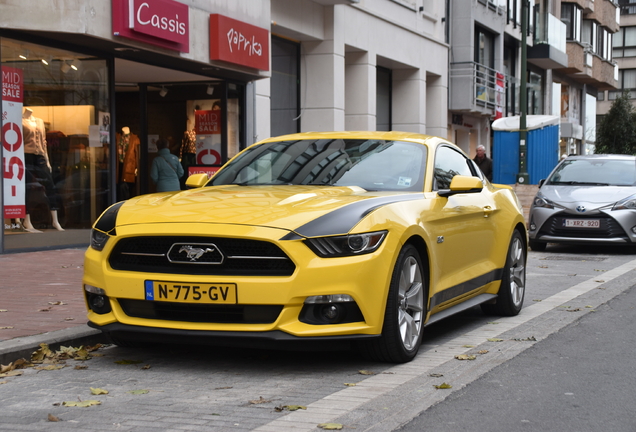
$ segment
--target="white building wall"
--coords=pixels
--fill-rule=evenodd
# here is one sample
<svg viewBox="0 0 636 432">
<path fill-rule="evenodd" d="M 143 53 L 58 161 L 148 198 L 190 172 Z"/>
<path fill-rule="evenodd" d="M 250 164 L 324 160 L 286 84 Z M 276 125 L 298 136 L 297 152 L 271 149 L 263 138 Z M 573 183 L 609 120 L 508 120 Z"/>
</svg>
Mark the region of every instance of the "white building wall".
<svg viewBox="0 0 636 432">
<path fill-rule="evenodd" d="M 375 130 L 376 81 L 374 68 L 381 66 L 393 70 L 393 90 L 392 115 L 393 129 L 440 135 L 445 137 L 447 128 L 448 48 L 444 42 L 444 26 L 441 19 L 444 15 L 444 2 L 438 1 L 427 3 L 428 7 L 423 11 L 385 0 L 366 0 L 357 4 L 324 6 L 310 0 L 272 0 L 272 33 L 301 43 L 301 130 Z M 428 114 L 428 106 L 434 107 L 435 113 Z M 429 92 L 433 95 L 433 102 L 428 102 Z"/>
</svg>

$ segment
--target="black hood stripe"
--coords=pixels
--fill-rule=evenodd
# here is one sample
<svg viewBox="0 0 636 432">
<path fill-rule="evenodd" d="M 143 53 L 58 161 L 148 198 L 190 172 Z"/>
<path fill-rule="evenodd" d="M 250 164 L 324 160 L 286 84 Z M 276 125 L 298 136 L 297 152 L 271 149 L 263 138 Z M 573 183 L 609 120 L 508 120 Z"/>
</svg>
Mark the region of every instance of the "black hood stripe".
<svg viewBox="0 0 636 432">
<path fill-rule="evenodd" d="M 286 236 L 281 239 L 286 240 L 298 239 L 298 236 L 307 237 L 315 237 L 346 234 L 367 215 L 377 208 L 393 203 L 413 200 L 424 199 L 424 194 L 420 193 L 412 193 L 407 195 L 380 197 L 361 200 L 337 209 L 310 222 L 298 228 Z"/>
</svg>

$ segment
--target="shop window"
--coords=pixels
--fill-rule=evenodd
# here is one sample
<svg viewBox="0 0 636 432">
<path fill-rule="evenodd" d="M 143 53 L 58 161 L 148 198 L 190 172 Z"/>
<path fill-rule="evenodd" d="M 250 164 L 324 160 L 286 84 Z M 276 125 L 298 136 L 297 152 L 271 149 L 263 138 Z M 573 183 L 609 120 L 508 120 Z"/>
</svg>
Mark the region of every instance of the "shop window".
<svg viewBox="0 0 636 432">
<path fill-rule="evenodd" d="M 0 44 L 3 83 L 20 90 L 19 98 L 14 101 L 3 100 L 3 113 L 7 113 L 4 124 L 12 123 L 19 129 L 23 139 L 22 146 L 17 145 L 17 132 L 4 137 L 6 142 L 15 141 L 11 156 L 16 168 L 20 163 L 24 169 L 22 178 L 17 169 L 5 174 L 4 206 L 9 212 L 5 211 L 5 233 L 31 235 L 31 233 L 65 231 L 64 242 L 68 244 L 85 244 L 88 238 L 87 231 L 110 202 L 108 184 L 109 172 L 110 122 L 107 61 L 93 56 L 40 45 L 2 38 Z M 37 242 L 31 238 L 27 243 L 22 236 L 5 236 L 6 250 L 28 247 L 45 247 L 53 244 L 60 246 L 58 237 L 39 235 Z"/>
</svg>

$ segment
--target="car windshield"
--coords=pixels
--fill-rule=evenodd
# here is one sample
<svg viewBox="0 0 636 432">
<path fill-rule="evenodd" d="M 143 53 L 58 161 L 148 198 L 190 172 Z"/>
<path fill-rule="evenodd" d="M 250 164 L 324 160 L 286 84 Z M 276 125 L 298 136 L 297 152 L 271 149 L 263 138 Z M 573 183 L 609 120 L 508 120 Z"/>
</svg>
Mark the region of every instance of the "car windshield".
<svg viewBox="0 0 636 432">
<path fill-rule="evenodd" d="M 427 152 L 427 147 L 421 144 L 399 141 L 389 141 L 374 139 L 307 139 L 266 143 L 249 148 L 226 166 L 212 179 L 208 185 L 308 185 L 331 186 L 358 186 L 367 190 L 408 191 L 422 191 L 423 187 Z"/>
<path fill-rule="evenodd" d="M 589 159 L 577 159 L 565 160 L 548 179 L 546 184 L 553 185 L 581 185 L 604 186 L 631 186 L 636 184 L 636 161 L 624 159 L 609 159 L 591 158 Z"/>
</svg>

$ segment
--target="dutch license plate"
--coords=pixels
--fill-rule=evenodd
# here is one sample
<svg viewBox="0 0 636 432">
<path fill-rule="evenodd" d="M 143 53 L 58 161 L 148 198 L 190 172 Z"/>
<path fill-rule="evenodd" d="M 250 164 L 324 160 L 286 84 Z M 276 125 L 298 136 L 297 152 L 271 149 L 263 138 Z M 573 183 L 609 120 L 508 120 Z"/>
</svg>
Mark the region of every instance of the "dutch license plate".
<svg viewBox="0 0 636 432">
<path fill-rule="evenodd" d="M 232 283 L 202 283 L 198 284 L 188 283 L 181 283 L 145 280 L 145 300 L 194 303 L 237 304 L 237 285 Z"/>
<path fill-rule="evenodd" d="M 600 219 L 564 219 L 564 227 L 583 228 L 600 228 Z"/>
</svg>

